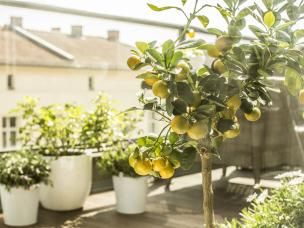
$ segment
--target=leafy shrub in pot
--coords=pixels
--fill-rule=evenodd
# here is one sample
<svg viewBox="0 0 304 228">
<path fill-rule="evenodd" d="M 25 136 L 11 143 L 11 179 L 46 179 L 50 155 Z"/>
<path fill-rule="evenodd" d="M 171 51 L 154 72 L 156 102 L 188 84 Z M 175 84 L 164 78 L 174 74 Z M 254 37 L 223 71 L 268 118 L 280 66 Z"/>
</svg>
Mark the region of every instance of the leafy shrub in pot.
<svg viewBox="0 0 304 228">
<path fill-rule="evenodd" d="M 13 226 L 24 226 L 33 224 L 37 222 L 39 199 L 39 186 L 41 183 L 48 184 L 50 183 L 48 177 L 49 177 L 50 169 L 48 163 L 39 154 L 27 151 L 21 151 L 23 152 L 10 153 L 2 155 L 0 159 L 0 181 L 1 199 L 3 208 L 5 224 Z"/>
<path fill-rule="evenodd" d="M 250 228 L 261 227 L 278 227 L 299 228 L 304 226 L 304 174 L 300 172 L 290 172 L 281 175 L 279 178 L 283 178 L 281 187 L 274 190 L 269 194 L 267 190 L 263 191 L 260 195 L 255 194 L 249 197 L 252 202 L 249 207 L 242 210 L 241 217 L 239 220 L 234 219 L 222 227 L 237 228 L 246 227 Z"/>
<path fill-rule="evenodd" d="M 103 153 L 99 163 L 101 170 L 106 172 L 112 174 L 113 182 L 116 198 L 116 209 L 119 213 L 128 214 L 136 214 L 143 213 L 145 210 L 146 199 L 147 193 L 147 177 L 142 177 L 136 174 L 133 169 L 129 164 L 129 157 L 136 147 L 133 143 L 129 144 L 127 141 L 126 143 L 118 143 L 124 146 L 119 149 L 118 145 L 116 151 L 110 151 Z"/>
</svg>

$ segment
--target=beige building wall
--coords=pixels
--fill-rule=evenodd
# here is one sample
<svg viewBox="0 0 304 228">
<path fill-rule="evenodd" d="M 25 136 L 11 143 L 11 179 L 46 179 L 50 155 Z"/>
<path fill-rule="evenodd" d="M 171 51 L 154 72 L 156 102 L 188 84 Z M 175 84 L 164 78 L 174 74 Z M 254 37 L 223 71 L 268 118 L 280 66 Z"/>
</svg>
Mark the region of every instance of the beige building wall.
<svg viewBox="0 0 304 228">
<path fill-rule="evenodd" d="M 90 103 L 99 93 L 103 91 L 110 95 L 115 101 L 115 104 L 121 111 L 133 106 L 138 106 L 136 93 L 140 90 L 140 80 L 135 79 L 136 73 L 126 70 L 98 70 L 63 68 L 29 67 L 8 67 L 0 66 L 0 120 L 4 117 L 9 116 L 10 110 L 14 108 L 17 102 L 21 101 L 25 96 L 29 96 L 39 98 L 41 105 L 46 105 L 56 103 L 72 102 L 89 108 Z M 147 114 L 145 120 L 141 127 L 147 131 L 151 130 L 151 120 Z M 13 75 L 13 80 L 14 90 L 9 90 L 7 86 L 7 79 L 9 74 Z M 94 91 L 89 89 L 89 77 L 93 78 Z M 2 146 L 2 134 L 0 134 L 0 149 Z M 4 130 L 1 123 L 0 129 L 2 133 Z"/>
<path fill-rule="evenodd" d="M 123 109 L 137 104 L 137 99 L 135 95 L 140 90 L 140 81 L 135 79 L 135 75 L 134 72 L 128 71 L 99 70 L 79 69 L 31 67 L 13 67 L 15 68 L 0 67 L 0 115 L 6 114 L 11 109 L 15 106 L 16 102 L 20 101 L 25 96 L 38 97 L 42 105 L 54 103 L 73 102 L 87 106 L 90 102 L 99 92 L 103 91 L 109 94 L 113 99 L 118 101 L 118 106 Z M 8 90 L 7 85 L 7 77 L 10 73 L 13 75 L 14 90 Z M 89 77 L 93 77 L 94 90 L 89 90 Z"/>
</svg>

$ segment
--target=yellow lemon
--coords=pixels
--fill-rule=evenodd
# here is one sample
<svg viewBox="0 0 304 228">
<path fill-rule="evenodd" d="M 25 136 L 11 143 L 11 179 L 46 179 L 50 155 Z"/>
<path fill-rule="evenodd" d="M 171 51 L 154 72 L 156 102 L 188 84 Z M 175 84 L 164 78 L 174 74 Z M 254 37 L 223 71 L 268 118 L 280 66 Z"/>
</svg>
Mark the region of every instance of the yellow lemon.
<svg viewBox="0 0 304 228">
<path fill-rule="evenodd" d="M 185 117 L 181 116 L 176 116 L 172 119 L 171 123 L 171 127 L 173 131 L 174 132 L 178 134 L 184 134 L 188 131 L 190 126 L 189 122 Z"/>
<path fill-rule="evenodd" d="M 139 175 L 143 175 L 142 176 L 150 174 L 152 170 L 152 165 L 150 161 L 151 160 L 145 159 L 143 160 L 139 160 L 135 163 L 134 167 L 134 171 Z"/>
<path fill-rule="evenodd" d="M 156 82 L 155 82 L 152 87 L 152 91 L 154 95 L 160 98 L 164 98 L 164 99 L 168 97 L 169 95 L 169 90 L 166 82 L 161 80 L 160 80 Z"/>
<path fill-rule="evenodd" d="M 269 11 L 265 13 L 263 18 L 265 26 L 266 24 L 269 28 L 271 27 L 275 24 L 276 20 L 275 14 L 271 11 Z"/>
<path fill-rule="evenodd" d="M 245 118 L 249 121 L 254 122 L 260 119 L 261 116 L 261 112 L 259 108 L 258 107 L 254 107 L 250 113 L 245 113 Z"/>
<path fill-rule="evenodd" d="M 175 172 L 173 167 L 171 166 L 173 165 L 167 164 L 167 166 L 159 172 L 160 175 L 162 179 L 167 179 L 171 178 L 174 174 L 174 172 Z"/>
<path fill-rule="evenodd" d="M 232 48 L 233 43 L 232 39 L 226 36 L 221 36 L 216 40 L 215 45 L 215 47 L 221 52 L 225 52 Z"/>
<path fill-rule="evenodd" d="M 135 70 L 136 68 L 141 62 L 140 58 L 138 56 L 132 55 L 134 56 L 129 57 L 127 61 L 127 63 L 128 67 L 132 70 Z"/>
<path fill-rule="evenodd" d="M 152 86 L 153 86 L 154 83 L 158 81 L 159 81 L 159 79 L 155 77 L 156 78 L 145 78 L 144 80 L 147 85 Z"/>
<path fill-rule="evenodd" d="M 176 74 L 175 78 L 177 81 L 181 81 L 187 79 L 187 75 L 188 75 L 190 71 L 190 67 L 189 66 L 186 62 L 182 61 L 183 62 L 178 63 L 176 67 L 178 71 L 177 76 Z"/>
<path fill-rule="evenodd" d="M 226 72 L 226 68 L 224 64 L 220 59 L 216 59 L 212 64 L 212 68 L 216 73 L 221 74 L 225 73 Z"/>
<path fill-rule="evenodd" d="M 233 95 L 235 96 L 230 97 L 227 102 L 227 106 L 232 109 L 236 110 L 240 108 L 241 104 L 241 100 L 239 96 L 237 95 Z"/>
<path fill-rule="evenodd" d="M 212 47 L 208 48 L 207 52 L 210 57 L 217 58 L 221 55 L 221 53 L 218 48 L 214 46 L 210 46 Z"/>
<path fill-rule="evenodd" d="M 187 132 L 188 136 L 193 139 L 195 140 L 199 140 L 205 137 L 207 137 L 206 136 L 208 132 L 208 127 L 206 123 L 202 122 L 195 122 L 197 123 L 193 124 Z"/>
<path fill-rule="evenodd" d="M 235 124 L 234 127 L 234 129 L 229 130 L 225 132 L 224 133 L 225 138 L 227 138 L 231 139 L 237 137 L 240 133 L 240 129 L 239 124 Z"/>
<path fill-rule="evenodd" d="M 165 168 L 166 168 L 166 164 L 167 160 L 164 158 L 160 157 L 155 159 L 152 161 L 153 166 L 153 170 L 157 172 L 159 172 Z"/>
<path fill-rule="evenodd" d="M 197 107 L 201 104 L 201 95 L 198 91 L 194 91 L 196 92 L 193 92 L 193 101 L 191 105 L 196 108 Z"/>
</svg>

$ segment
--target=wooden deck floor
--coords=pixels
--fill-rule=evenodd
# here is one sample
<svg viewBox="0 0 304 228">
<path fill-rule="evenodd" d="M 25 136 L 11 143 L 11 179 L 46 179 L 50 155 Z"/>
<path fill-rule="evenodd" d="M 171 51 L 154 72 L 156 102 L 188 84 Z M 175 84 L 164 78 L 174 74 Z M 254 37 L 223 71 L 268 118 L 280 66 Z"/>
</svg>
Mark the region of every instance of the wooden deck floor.
<svg viewBox="0 0 304 228">
<path fill-rule="evenodd" d="M 201 212 L 201 204 L 202 200 L 200 183 L 201 179 L 200 174 L 196 174 L 173 179 L 172 190 L 166 193 L 162 184 L 153 186 L 149 195 L 146 213 L 139 215 L 128 216 L 119 214 L 115 211 L 115 200 L 113 191 L 92 195 L 88 198 L 83 210 L 64 213 L 53 212 L 41 209 L 39 216 L 39 223 L 32 227 L 47 228 L 72 228 L 76 227 L 83 228 L 160 228 L 164 227 L 171 228 L 198 228 L 202 227 Z M 246 204 L 243 196 L 227 193 L 226 189 L 222 187 L 216 187 L 215 192 L 215 202 L 216 220 L 221 223 L 226 217 L 231 218 L 237 216 L 239 212 Z M 219 176 L 215 174 L 215 179 Z M 1 214 L 0 220 L 3 219 Z"/>
</svg>

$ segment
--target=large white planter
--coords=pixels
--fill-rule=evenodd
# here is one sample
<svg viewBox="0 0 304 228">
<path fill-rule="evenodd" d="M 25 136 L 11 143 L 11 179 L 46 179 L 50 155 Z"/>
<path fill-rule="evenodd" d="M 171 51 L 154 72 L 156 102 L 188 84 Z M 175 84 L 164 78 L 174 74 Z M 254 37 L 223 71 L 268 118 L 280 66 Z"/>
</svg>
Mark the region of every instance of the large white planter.
<svg viewBox="0 0 304 228">
<path fill-rule="evenodd" d="M 79 209 L 83 207 L 84 203 L 90 192 L 92 183 L 92 157 L 85 155 L 75 155 L 71 156 L 61 156 L 56 160 L 50 157 L 44 157 L 50 161 L 50 165 L 51 169 L 50 178 L 52 185 L 41 185 L 40 194 L 40 200 L 43 207 L 50 210 L 61 211 L 67 211 Z"/>
<path fill-rule="evenodd" d="M 126 214 L 139 214 L 145 212 L 145 207 L 147 195 L 147 177 L 139 177 L 135 178 L 127 177 L 121 175 L 119 176 L 113 176 L 113 181 L 116 198 L 116 209 L 119 213 Z"/>
<path fill-rule="evenodd" d="M 34 186 L 28 190 L 20 187 L 18 188 L 11 188 L 9 192 L 3 184 L 0 187 L 2 206 L 3 210 L 4 222 L 6 225 L 13 226 L 28 226 L 37 223 L 38 212 L 39 200 L 39 190 L 38 186 Z"/>
</svg>

